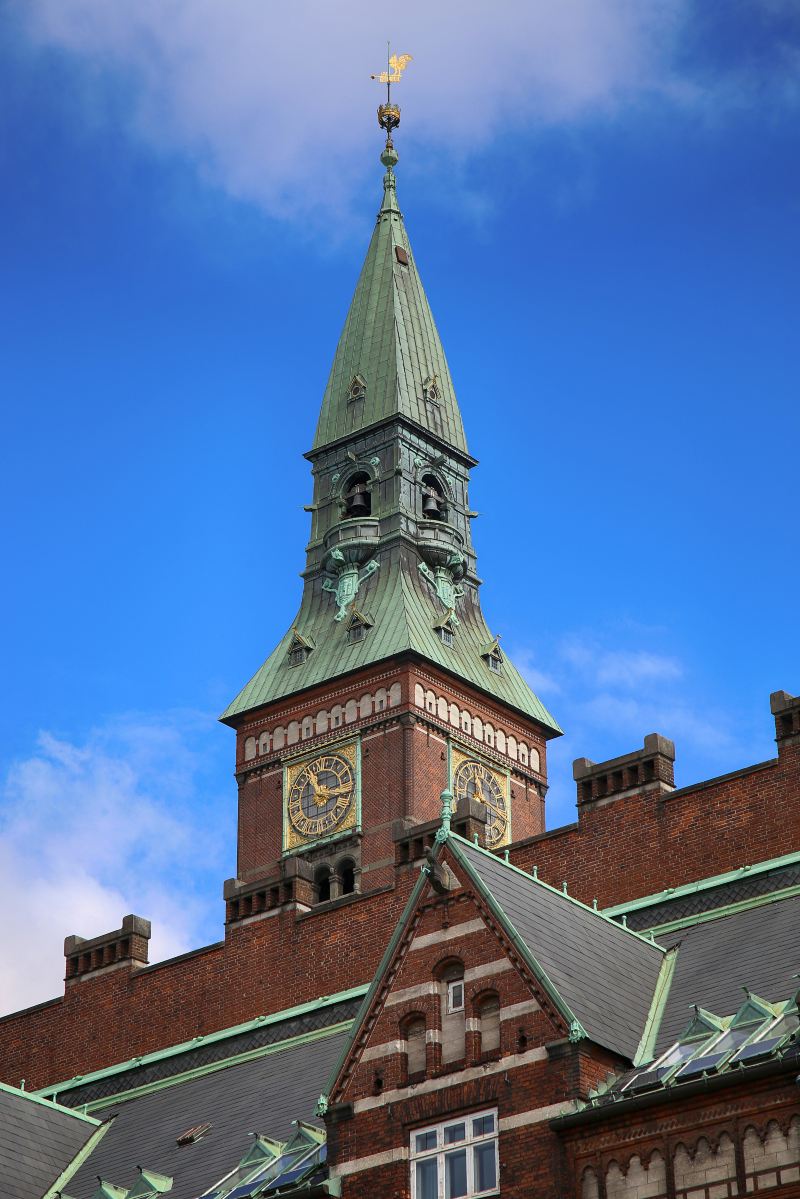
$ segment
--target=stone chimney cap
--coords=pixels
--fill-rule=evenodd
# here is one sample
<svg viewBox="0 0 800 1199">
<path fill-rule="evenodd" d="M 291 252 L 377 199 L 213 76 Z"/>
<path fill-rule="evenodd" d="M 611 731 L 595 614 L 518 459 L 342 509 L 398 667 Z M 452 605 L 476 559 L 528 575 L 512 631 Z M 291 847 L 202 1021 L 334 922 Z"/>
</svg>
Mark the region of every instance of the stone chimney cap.
<svg viewBox="0 0 800 1199">
<path fill-rule="evenodd" d="M 770 709 L 772 714 L 776 714 L 786 710 L 792 707 L 800 702 L 800 697 L 793 696 L 785 691 L 782 690 L 771 693 L 770 698 Z"/>
<path fill-rule="evenodd" d="M 146 939 L 150 939 L 151 935 L 151 920 L 132 914 L 124 916 L 122 923 L 122 931 L 140 936 Z"/>
</svg>

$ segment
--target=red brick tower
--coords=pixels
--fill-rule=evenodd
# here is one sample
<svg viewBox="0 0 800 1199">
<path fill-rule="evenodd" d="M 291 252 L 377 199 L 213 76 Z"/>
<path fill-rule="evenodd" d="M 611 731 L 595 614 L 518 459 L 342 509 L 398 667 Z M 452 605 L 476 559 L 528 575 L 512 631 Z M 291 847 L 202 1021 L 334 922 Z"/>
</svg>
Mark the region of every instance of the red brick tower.
<svg viewBox="0 0 800 1199">
<path fill-rule="evenodd" d="M 381 160 L 385 167 L 382 204 L 325 390 L 314 446 L 307 455 L 313 472 L 312 522 L 300 609 L 291 629 L 221 718 L 236 729 L 239 796 L 238 877 L 226 885 L 229 919 L 240 919 L 254 909 L 251 896 L 292 887 L 320 903 L 351 891 L 375 890 L 391 882 L 396 840 L 411 828 L 438 818 L 439 793 L 448 785 L 453 791 L 457 818 L 493 848 L 543 831 L 547 740 L 561 731 L 498 645 L 482 616 L 467 485 L 475 461 L 469 454 L 450 374 L 397 202 L 394 168 L 398 157 L 389 138 Z"/>
</svg>

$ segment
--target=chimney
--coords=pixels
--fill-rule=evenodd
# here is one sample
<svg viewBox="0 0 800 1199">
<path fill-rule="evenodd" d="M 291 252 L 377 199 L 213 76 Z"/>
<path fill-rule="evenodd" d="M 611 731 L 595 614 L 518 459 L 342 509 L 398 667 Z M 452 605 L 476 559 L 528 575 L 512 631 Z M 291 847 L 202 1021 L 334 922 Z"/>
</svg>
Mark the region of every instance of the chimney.
<svg viewBox="0 0 800 1199">
<path fill-rule="evenodd" d="M 316 901 L 313 866 L 302 858 L 293 856 L 282 859 L 278 873 L 254 880 L 227 879 L 224 884 L 223 895 L 226 905 L 226 924 L 231 925 L 267 914 L 277 908 L 292 904 L 309 909 Z"/>
<path fill-rule="evenodd" d="M 151 936 L 151 922 L 144 918 L 131 914 L 124 917 L 121 928 L 88 940 L 76 935 L 69 935 L 64 942 L 64 952 L 66 960 L 66 977 L 68 982 L 126 964 L 132 966 L 144 966 L 148 964 L 148 943 Z"/>
<path fill-rule="evenodd" d="M 573 761 L 573 776 L 577 785 L 577 801 L 579 809 L 593 808 L 632 794 L 653 792 L 666 793 L 674 791 L 674 770 L 675 748 L 672 741 L 655 732 L 645 736 L 643 748 L 628 754 L 600 763 L 595 763 L 585 757 Z"/>
<path fill-rule="evenodd" d="M 784 691 L 776 691 L 770 695 L 770 708 L 775 720 L 776 734 L 775 739 L 778 745 L 779 756 L 784 748 L 795 745 L 800 744 L 800 697 L 795 697 Z"/>
</svg>

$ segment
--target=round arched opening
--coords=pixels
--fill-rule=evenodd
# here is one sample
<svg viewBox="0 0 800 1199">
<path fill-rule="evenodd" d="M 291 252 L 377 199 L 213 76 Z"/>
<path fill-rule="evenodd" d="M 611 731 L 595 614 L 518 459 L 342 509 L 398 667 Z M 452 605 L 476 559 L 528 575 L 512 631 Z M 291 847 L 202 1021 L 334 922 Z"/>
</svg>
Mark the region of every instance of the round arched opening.
<svg viewBox="0 0 800 1199">
<path fill-rule="evenodd" d="M 349 518 L 367 517 L 371 515 L 371 494 L 369 488 L 369 476 L 364 472 L 359 472 L 350 477 L 344 491 L 344 499 L 345 515 Z"/>
<path fill-rule="evenodd" d="M 343 895 L 353 894 L 355 891 L 355 863 L 350 859 L 344 859 L 339 866 L 339 872 L 341 891 Z"/>
<path fill-rule="evenodd" d="M 331 897 L 331 873 L 329 865 L 318 868 L 315 872 L 314 879 L 314 883 L 317 902 L 320 903 L 329 901 Z"/>
<path fill-rule="evenodd" d="M 430 520 L 447 521 L 447 507 L 443 487 L 435 476 L 428 474 L 423 477 L 421 482 L 422 492 L 422 513 L 424 518 Z"/>
</svg>

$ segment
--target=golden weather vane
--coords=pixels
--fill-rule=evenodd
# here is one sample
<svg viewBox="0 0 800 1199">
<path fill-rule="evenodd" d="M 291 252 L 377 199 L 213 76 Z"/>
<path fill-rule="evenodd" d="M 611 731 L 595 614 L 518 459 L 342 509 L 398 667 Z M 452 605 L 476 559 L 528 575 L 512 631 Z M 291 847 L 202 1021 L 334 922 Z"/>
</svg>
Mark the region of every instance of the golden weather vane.
<svg viewBox="0 0 800 1199">
<path fill-rule="evenodd" d="M 395 55 L 390 54 L 390 47 L 387 43 L 387 69 L 379 74 L 373 74 L 370 78 L 387 85 L 387 94 L 386 103 L 379 106 L 378 111 L 378 120 L 380 127 L 386 130 L 387 136 L 387 146 L 391 147 L 391 133 L 400 123 L 400 108 L 391 102 L 391 84 L 399 82 L 405 69 L 413 57 L 408 54 Z"/>
</svg>

